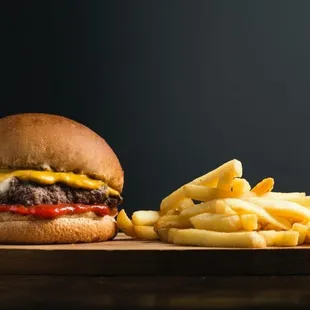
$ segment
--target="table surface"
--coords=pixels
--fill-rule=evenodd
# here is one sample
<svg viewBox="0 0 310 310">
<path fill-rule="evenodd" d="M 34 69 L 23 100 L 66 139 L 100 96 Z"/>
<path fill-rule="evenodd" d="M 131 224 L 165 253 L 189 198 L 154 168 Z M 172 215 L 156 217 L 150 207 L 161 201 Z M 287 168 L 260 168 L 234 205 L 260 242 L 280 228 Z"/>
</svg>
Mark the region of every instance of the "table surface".
<svg viewBox="0 0 310 310">
<path fill-rule="evenodd" d="M 138 309 L 236 309 L 279 308 L 310 309 L 310 248 L 278 249 L 205 249 L 190 247 L 180 247 L 154 242 L 132 241 L 120 233 L 116 241 L 94 244 L 27 246 L 14 246 L 8 245 L 0 247 L 0 309 L 42 308 L 53 309 L 61 306 L 69 308 L 82 309 L 119 309 L 123 307 Z"/>
<path fill-rule="evenodd" d="M 98 276 L 175 276 L 183 277 L 190 276 L 219 276 L 270 275 L 310 275 L 310 247 L 251 249 L 235 249 L 186 247 L 167 244 L 157 241 L 149 241 L 133 240 L 120 233 L 115 241 L 89 244 L 45 245 L 0 245 L 0 274 L 15 275 L 53 275 Z"/>
</svg>

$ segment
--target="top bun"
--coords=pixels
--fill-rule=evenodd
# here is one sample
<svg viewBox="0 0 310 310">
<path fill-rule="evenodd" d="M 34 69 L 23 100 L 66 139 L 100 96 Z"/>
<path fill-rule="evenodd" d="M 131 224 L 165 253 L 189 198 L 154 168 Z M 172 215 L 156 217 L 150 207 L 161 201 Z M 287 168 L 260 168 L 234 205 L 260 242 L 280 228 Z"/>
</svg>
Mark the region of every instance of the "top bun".
<svg viewBox="0 0 310 310">
<path fill-rule="evenodd" d="M 121 192 L 123 187 L 124 177 L 123 170 L 117 157 L 106 141 L 89 128 L 77 122 L 61 116 L 39 113 L 28 113 L 8 116 L 0 119 L 0 139 L 1 143 L 0 152 L 0 169 L 24 169 L 47 170 L 58 172 L 73 172 L 79 174 L 85 174 L 92 178 L 101 180 L 108 184 L 111 188 Z"/>
</svg>

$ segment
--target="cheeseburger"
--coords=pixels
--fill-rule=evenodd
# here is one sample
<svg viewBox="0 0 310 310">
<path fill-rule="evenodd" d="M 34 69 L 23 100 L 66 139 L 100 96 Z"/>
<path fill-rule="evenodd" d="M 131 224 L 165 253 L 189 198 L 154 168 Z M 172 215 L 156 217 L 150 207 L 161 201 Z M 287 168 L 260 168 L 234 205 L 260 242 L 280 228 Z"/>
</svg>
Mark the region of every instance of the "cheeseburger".
<svg viewBox="0 0 310 310">
<path fill-rule="evenodd" d="M 92 242 L 112 240 L 117 235 L 117 226 L 114 219 L 117 214 L 117 209 L 122 200 L 121 194 L 124 180 L 123 170 L 117 157 L 106 141 L 90 129 L 75 121 L 57 115 L 25 113 L 13 115 L 0 119 L 0 243 L 37 244 Z"/>
</svg>

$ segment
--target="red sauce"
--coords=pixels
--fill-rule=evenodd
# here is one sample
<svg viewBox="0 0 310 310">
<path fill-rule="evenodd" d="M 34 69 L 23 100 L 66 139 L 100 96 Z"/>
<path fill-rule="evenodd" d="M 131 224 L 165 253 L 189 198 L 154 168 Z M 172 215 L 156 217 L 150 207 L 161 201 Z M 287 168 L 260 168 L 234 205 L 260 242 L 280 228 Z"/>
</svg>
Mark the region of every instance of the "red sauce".
<svg viewBox="0 0 310 310">
<path fill-rule="evenodd" d="M 27 207 L 20 205 L 0 205 L 0 212 L 10 212 L 21 215 L 31 215 L 43 218 L 54 218 L 58 216 L 67 215 L 80 214 L 88 212 L 93 212 L 99 216 L 112 215 L 114 210 L 105 205 L 94 205 L 72 204 L 60 204 L 56 205 L 38 205 Z"/>
</svg>

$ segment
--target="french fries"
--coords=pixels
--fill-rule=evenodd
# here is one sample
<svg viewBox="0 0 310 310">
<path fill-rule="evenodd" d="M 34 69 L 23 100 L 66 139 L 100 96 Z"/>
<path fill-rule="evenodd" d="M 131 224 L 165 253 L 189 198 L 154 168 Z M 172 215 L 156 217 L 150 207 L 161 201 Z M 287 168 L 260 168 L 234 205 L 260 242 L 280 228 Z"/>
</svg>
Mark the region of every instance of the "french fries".
<svg viewBox="0 0 310 310">
<path fill-rule="evenodd" d="M 120 229 L 127 235 L 131 237 L 135 237 L 135 233 L 134 233 L 132 221 L 130 219 L 127 215 L 124 209 L 123 209 L 118 213 L 117 220 L 117 224 Z"/>
<path fill-rule="evenodd" d="M 190 220 L 195 228 L 198 229 L 208 230 L 220 232 L 237 232 L 237 231 L 242 229 L 242 226 L 240 218 L 238 215 L 225 215 L 217 214 L 203 213 L 190 218 Z"/>
<path fill-rule="evenodd" d="M 154 225 L 159 218 L 159 212 L 155 211 L 147 211 L 141 210 L 143 211 L 137 211 L 133 213 L 132 217 L 132 221 L 133 225 L 137 225 L 138 226 L 140 225 L 145 226 L 150 226 Z"/>
<path fill-rule="evenodd" d="M 203 186 L 199 185 L 189 184 L 190 185 L 185 185 L 183 186 L 184 196 L 195 200 L 202 201 L 207 201 L 217 199 L 232 197 L 235 197 L 235 193 L 232 191 L 224 191 L 220 189 Z"/>
<path fill-rule="evenodd" d="M 310 196 L 306 196 L 306 193 L 303 192 L 299 193 L 283 193 L 275 192 L 271 192 L 267 194 L 262 197 L 269 199 L 284 200 L 294 202 L 301 205 L 309 208 L 310 206 Z"/>
<path fill-rule="evenodd" d="M 251 191 L 255 193 L 257 196 L 261 196 L 267 193 L 268 193 L 273 189 L 274 185 L 274 179 L 272 178 L 265 178 L 254 187 Z"/>
<path fill-rule="evenodd" d="M 193 229 L 178 229 L 174 234 L 173 238 L 173 242 L 178 245 L 187 245 L 209 247 L 227 247 L 250 248 L 262 248 L 266 247 L 266 243 L 265 238 L 256 232 L 234 232 L 230 233 L 222 232 L 217 232 L 205 230 Z"/>
<path fill-rule="evenodd" d="M 264 222 L 268 222 L 274 225 L 275 226 L 286 230 L 290 228 L 283 223 L 280 222 L 275 218 L 268 213 L 265 209 L 261 208 L 255 204 L 250 202 L 239 199 L 225 199 L 225 201 L 231 208 L 233 210 L 239 214 L 256 214 L 260 220 Z"/>
<path fill-rule="evenodd" d="M 233 180 L 232 187 L 232 191 L 235 197 L 239 197 L 243 195 L 247 195 L 250 193 L 251 189 L 251 187 L 249 183 L 246 179 L 242 178 L 236 178 Z"/>
<path fill-rule="evenodd" d="M 223 200 L 213 200 L 203 203 L 194 205 L 193 207 L 185 209 L 186 210 L 181 211 L 180 215 L 181 217 L 190 218 L 198 214 L 204 213 L 223 214 L 236 214 L 236 212 L 232 210 L 228 204 Z"/>
<path fill-rule="evenodd" d="M 299 233 L 298 244 L 300 245 L 304 243 L 308 232 L 308 227 L 305 225 L 298 223 L 294 223 L 291 229 L 291 231 L 297 231 Z"/>
<path fill-rule="evenodd" d="M 120 229 L 127 235 L 131 237 L 140 239 L 145 240 L 154 240 L 159 239 L 158 234 L 154 230 L 153 226 L 159 217 L 158 212 L 154 211 L 138 211 L 134 213 L 131 220 L 127 215 L 123 208 L 119 213 L 117 217 L 117 224 Z"/>
<path fill-rule="evenodd" d="M 263 209 L 269 212 L 270 214 L 287 218 L 292 218 L 298 221 L 306 220 L 310 220 L 310 209 L 309 209 L 294 202 L 289 201 L 265 199 L 260 198 L 256 197 L 250 197 L 248 198 L 244 198 L 248 201 L 260 206 Z"/>
<path fill-rule="evenodd" d="M 194 180 L 187 184 L 202 185 L 212 187 L 216 186 L 220 177 L 225 171 L 229 171 L 230 174 L 234 177 L 242 177 L 242 163 L 238 160 L 234 159 L 226 163 L 214 170 Z M 182 188 L 175 191 L 161 202 L 160 209 L 163 213 L 176 203 L 184 198 Z"/>
<path fill-rule="evenodd" d="M 192 199 L 190 198 L 185 198 L 181 200 L 174 206 L 173 212 L 174 210 L 181 211 L 190 207 L 193 207 L 194 205 L 194 203 Z"/>
<path fill-rule="evenodd" d="M 158 229 L 156 232 L 160 240 L 164 242 L 169 242 L 168 239 L 169 228 L 161 228 L 163 229 Z"/>
<path fill-rule="evenodd" d="M 234 176 L 228 171 L 224 171 L 226 172 L 223 172 L 219 179 L 217 184 L 217 188 L 220 190 L 227 191 L 231 191 L 232 189 L 234 178 Z"/>
<path fill-rule="evenodd" d="M 159 237 L 157 233 L 154 230 L 152 226 L 144 226 L 136 225 L 138 226 L 133 226 L 133 229 L 136 237 L 143 240 L 155 240 L 159 239 Z"/>
<path fill-rule="evenodd" d="M 189 228 L 193 227 L 192 224 L 189 219 L 185 218 L 186 217 L 181 217 L 177 215 L 165 215 L 161 217 L 160 217 L 154 226 L 154 230 L 157 231 L 166 228 Z"/>
<path fill-rule="evenodd" d="M 267 246 L 278 246 L 282 247 L 291 246 L 296 246 L 298 243 L 299 233 L 296 231 L 275 231 L 269 230 L 271 231 L 260 231 L 259 234 L 263 236 L 265 238 Z"/>
<path fill-rule="evenodd" d="M 273 177 L 266 178 L 259 182 L 252 188 L 249 182 L 242 176 L 243 170 L 241 162 L 235 159 L 225 163 L 212 171 L 182 186 L 162 200 L 159 211 L 134 211 L 131 221 L 123 210 L 119 214 L 117 219 L 120 229 L 128 235 L 143 240 L 154 240 L 159 239 L 164 242 L 187 246 L 245 248 L 292 247 L 310 243 L 310 197 L 304 192 L 273 192 L 275 182 Z"/>
<path fill-rule="evenodd" d="M 242 228 L 247 231 L 251 231 L 258 230 L 259 228 L 258 218 L 256 214 L 242 214 L 244 215 L 240 215 L 240 219 Z"/>
</svg>

